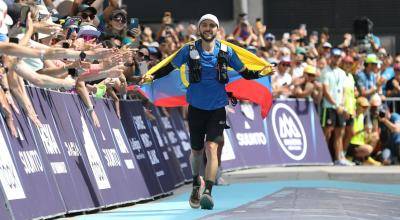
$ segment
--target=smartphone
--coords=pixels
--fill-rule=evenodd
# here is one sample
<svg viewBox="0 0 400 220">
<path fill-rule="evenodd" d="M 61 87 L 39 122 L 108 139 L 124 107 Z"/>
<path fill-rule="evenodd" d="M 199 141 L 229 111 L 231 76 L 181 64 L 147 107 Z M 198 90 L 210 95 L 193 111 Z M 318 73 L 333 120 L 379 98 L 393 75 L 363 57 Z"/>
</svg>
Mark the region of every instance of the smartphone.
<svg viewBox="0 0 400 220">
<path fill-rule="evenodd" d="M 62 44 L 62 48 L 69 48 L 69 46 L 70 46 L 68 42 L 63 42 Z"/>
<path fill-rule="evenodd" d="M 131 18 L 130 21 L 130 29 L 137 28 L 139 27 L 139 19 L 137 18 Z"/>
<path fill-rule="evenodd" d="M 26 22 L 28 14 L 30 10 L 30 7 L 28 6 L 23 6 L 21 7 L 20 20 L 20 26 L 22 27 L 26 27 Z"/>
<path fill-rule="evenodd" d="M 10 38 L 9 37 L 9 42 L 12 43 L 18 44 L 19 43 L 19 39 L 14 37 Z"/>
</svg>

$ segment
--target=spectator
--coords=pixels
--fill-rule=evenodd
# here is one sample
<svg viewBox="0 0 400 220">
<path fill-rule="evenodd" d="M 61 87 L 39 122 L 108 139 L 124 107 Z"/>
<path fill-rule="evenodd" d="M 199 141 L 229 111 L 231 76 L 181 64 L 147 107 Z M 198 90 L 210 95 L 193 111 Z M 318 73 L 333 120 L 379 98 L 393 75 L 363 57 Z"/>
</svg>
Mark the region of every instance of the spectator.
<svg viewBox="0 0 400 220">
<path fill-rule="evenodd" d="M 308 65 L 304 68 L 303 81 L 304 82 L 294 88 L 293 96 L 297 98 L 311 98 L 313 99 L 315 104 L 319 105 L 322 98 L 322 84 L 317 81 L 316 78 L 317 71 L 316 67 Z"/>
<path fill-rule="evenodd" d="M 380 163 L 371 158 L 371 154 L 373 151 L 373 147 L 366 142 L 366 129 L 364 128 L 365 120 L 365 112 L 368 110 L 369 104 L 368 100 L 364 97 L 359 97 L 357 100 L 357 104 L 356 113 L 354 119 L 353 129 L 352 132 L 353 136 L 348 147 L 347 154 L 348 158 L 352 159 L 358 163 L 360 162 L 371 165 L 380 165 Z"/>
<path fill-rule="evenodd" d="M 345 72 L 347 77 L 344 86 L 344 113 L 346 121 L 345 134 L 344 133 L 343 146 L 345 152 L 352 136 L 352 132 L 354 121 L 356 110 L 356 97 L 358 96 L 358 92 L 355 86 L 354 71 L 354 59 L 350 56 L 346 56 L 342 61 L 342 68 Z"/>
<path fill-rule="evenodd" d="M 287 98 L 290 94 L 291 93 L 290 88 L 292 82 L 292 78 L 288 71 L 291 65 L 290 63 L 291 63 L 290 57 L 286 56 L 281 59 L 281 60 L 278 65 L 277 71 L 271 78 L 273 94 L 274 97 L 285 98 Z"/>
<path fill-rule="evenodd" d="M 360 93 L 360 95 L 369 98 L 375 93 L 378 92 L 376 75 L 379 70 L 378 66 L 379 62 L 379 60 L 375 54 L 368 54 L 365 60 L 364 65 L 364 70 L 356 74 L 357 82 L 357 87 Z"/>
<path fill-rule="evenodd" d="M 379 114 L 379 119 L 381 131 L 380 138 L 381 146 L 382 150 L 381 157 L 381 162 L 386 165 L 397 164 L 399 163 L 400 155 L 400 115 L 394 112 L 390 113 L 389 109 L 385 106 L 380 109 Z"/>
<path fill-rule="evenodd" d="M 322 113 L 322 125 L 327 143 L 330 145 L 331 137 L 334 140 L 332 145 L 334 160 L 336 165 L 354 165 L 345 159 L 343 149 L 343 142 L 344 128 L 346 124 L 344 112 L 344 89 L 346 77 L 346 73 L 339 67 L 341 60 L 342 51 L 336 48 L 332 50 L 332 54 L 330 58 L 330 64 L 322 71 L 323 83 L 323 89 L 324 95 L 322 104 L 323 108 Z"/>
</svg>

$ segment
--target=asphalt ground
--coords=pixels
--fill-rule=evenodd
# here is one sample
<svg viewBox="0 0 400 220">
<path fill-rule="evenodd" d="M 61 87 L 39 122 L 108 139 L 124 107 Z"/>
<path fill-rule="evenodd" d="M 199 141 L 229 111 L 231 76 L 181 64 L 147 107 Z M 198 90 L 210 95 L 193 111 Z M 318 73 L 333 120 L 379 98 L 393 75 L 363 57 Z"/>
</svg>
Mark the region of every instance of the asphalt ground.
<svg viewBox="0 0 400 220">
<path fill-rule="evenodd" d="M 400 166 L 385 166 L 380 167 L 364 166 L 347 167 L 327 166 L 302 166 L 298 167 L 270 167 L 256 168 L 227 172 L 222 175 L 229 184 L 228 186 L 214 186 L 213 195 L 215 205 L 213 210 L 191 209 L 188 203 L 189 196 L 191 189 L 191 184 L 185 185 L 175 190 L 173 195 L 153 201 L 121 208 L 117 208 L 92 214 L 79 215 L 62 219 L 96 220 L 111 219 L 240 219 L 358 219 L 400 219 Z"/>
</svg>

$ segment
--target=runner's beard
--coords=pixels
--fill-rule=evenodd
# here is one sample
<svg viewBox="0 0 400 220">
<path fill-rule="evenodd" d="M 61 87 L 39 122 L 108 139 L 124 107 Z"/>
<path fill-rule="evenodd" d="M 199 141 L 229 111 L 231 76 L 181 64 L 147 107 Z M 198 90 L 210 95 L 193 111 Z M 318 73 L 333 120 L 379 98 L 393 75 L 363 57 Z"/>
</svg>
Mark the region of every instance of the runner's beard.
<svg viewBox="0 0 400 220">
<path fill-rule="evenodd" d="M 201 39 L 207 42 L 211 42 L 216 38 L 216 34 L 212 35 L 211 38 L 206 37 L 203 33 L 200 33 L 200 35 Z"/>
</svg>

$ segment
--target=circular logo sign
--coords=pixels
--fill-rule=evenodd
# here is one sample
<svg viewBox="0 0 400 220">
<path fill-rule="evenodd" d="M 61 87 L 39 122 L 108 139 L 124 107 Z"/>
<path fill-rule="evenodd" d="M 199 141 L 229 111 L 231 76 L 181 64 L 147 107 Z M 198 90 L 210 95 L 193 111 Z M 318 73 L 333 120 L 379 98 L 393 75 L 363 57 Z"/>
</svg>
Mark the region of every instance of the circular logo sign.
<svg viewBox="0 0 400 220">
<path fill-rule="evenodd" d="M 296 113 L 287 105 L 283 103 L 278 103 L 273 107 L 272 114 L 272 123 L 275 136 L 280 146 L 287 156 L 294 160 L 300 161 L 305 157 L 307 150 L 307 141 L 305 132 L 302 124 Z"/>
</svg>

